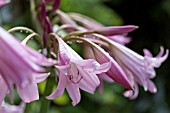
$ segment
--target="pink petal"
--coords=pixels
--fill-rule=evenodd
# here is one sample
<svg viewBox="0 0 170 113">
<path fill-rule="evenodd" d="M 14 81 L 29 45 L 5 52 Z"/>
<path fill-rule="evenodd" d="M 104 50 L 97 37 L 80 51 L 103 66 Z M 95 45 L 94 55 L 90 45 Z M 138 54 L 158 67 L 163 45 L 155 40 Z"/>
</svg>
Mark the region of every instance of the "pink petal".
<svg viewBox="0 0 170 113">
<path fill-rule="evenodd" d="M 94 31 L 97 33 L 101 34 L 105 36 L 120 35 L 126 33 L 131 32 L 138 28 L 138 26 L 130 25 L 126 25 L 128 26 L 117 26 L 105 27 L 97 29 L 94 28 Z"/>
<path fill-rule="evenodd" d="M 145 59 L 145 64 L 148 64 L 145 66 L 149 67 L 152 67 L 159 68 L 162 63 L 163 62 L 167 59 L 169 54 L 169 50 L 166 50 L 166 52 L 164 56 L 152 58 L 145 56 L 144 61 Z"/>
<path fill-rule="evenodd" d="M 60 64 L 62 61 L 63 65 L 65 64 L 69 64 L 70 60 L 84 60 L 70 47 L 57 35 L 55 35 L 55 37 L 58 41 L 59 45 L 59 51 L 58 49 L 59 53 L 59 57 L 58 55 L 59 59 Z"/>
<path fill-rule="evenodd" d="M 1 48 L 0 56 L 2 57 L 6 56 L 7 57 L 6 60 L 9 56 L 13 56 L 12 57 L 13 60 L 11 60 L 12 62 L 10 63 L 15 62 L 19 62 L 14 64 L 18 64 L 18 66 L 23 66 L 23 65 L 27 66 L 31 66 L 29 67 L 36 70 L 42 70 L 42 68 L 41 68 L 31 61 L 30 60 L 31 55 L 26 52 L 25 47 L 21 45 L 17 39 L 16 39 L 11 35 L 1 28 L 0 29 L 0 46 L 1 44 L 0 50 Z M 22 65 L 21 65 L 17 63 L 22 63 Z M 11 46 L 14 45 L 16 46 Z M 11 59 L 10 57 L 9 59 Z M 20 61 L 17 61 L 18 60 Z"/>
<path fill-rule="evenodd" d="M 106 72 L 110 69 L 111 63 L 112 62 L 107 62 L 100 65 L 100 64 L 93 59 L 89 59 L 87 60 L 75 60 L 71 61 L 78 65 L 82 67 L 83 69 L 88 71 L 89 72 L 94 72 L 95 74 L 99 74 L 105 72 Z"/>
<path fill-rule="evenodd" d="M 33 61 L 38 64 L 42 66 L 52 66 L 57 63 L 55 60 L 48 58 L 48 59 L 44 56 L 36 51 L 28 47 L 25 48 L 32 57 L 31 56 L 32 61 Z"/>
<path fill-rule="evenodd" d="M 92 95 L 97 87 L 98 85 L 99 87 L 100 82 L 96 74 L 92 73 L 88 73 L 82 70 L 80 70 L 80 76 L 82 76 L 83 77 L 79 83 L 78 84 L 81 89 L 86 91 L 87 92 L 92 93 Z"/>
<path fill-rule="evenodd" d="M 84 82 L 86 82 L 86 84 L 89 84 L 94 91 L 96 87 L 99 86 L 100 82 L 99 79 L 95 73 L 90 73 L 86 71 L 83 71 L 85 70 L 80 67 L 78 67 L 79 71 L 79 75 L 83 77 L 81 81 L 80 82 L 80 83 L 80 87 L 81 85 L 83 89 L 87 89 L 85 87 L 87 86 L 83 86 L 83 83 L 81 83 L 82 80 Z M 85 90 L 86 91 L 92 93 L 91 91 Z"/>
<path fill-rule="evenodd" d="M 104 73 L 98 75 L 101 79 L 111 83 L 115 81 L 114 80 Z"/>
<path fill-rule="evenodd" d="M 111 62 L 107 62 L 102 64 L 100 64 L 102 65 L 93 72 L 96 74 L 100 74 L 106 72 L 111 68 L 111 64 L 113 64 Z"/>
<path fill-rule="evenodd" d="M 153 57 L 152 53 L 148 50 L 146 49 L 143 50 L 145 56 L 152 57 Z"/>
<path fill-rule="evenodd" d="M 7 81 L 5 81 L 7 85 L 8 84 L 10 83 L 8 81 L 14 81 L 15 83 L 16 84 L 20 86 L 21 87 L 25 87 L 25 85 L 29 82 L 33 82 L 33 78 L 30 76 L 32 74 L 27 72 L 26 74 L 30 75 L 29 76 L 22 76 L 23 73 L 26 73 L 19 70 L 15 68 L 17 67 L 11 67 L 11 64 L 10 66 L 9 61 L 7 65 L 4 61 L 3 63 L 3 59 L 1 59 L 0 62 L 0 71 L 4 80 L 7 80 Z M 23 69 L 23 67 L 20 67 L 20 69 Z"/>
<path fill-rule="evenodd" d="M 39 96 L 37 84 L 28 84 L 30 85 L 25 86 L 27 87 L 21 88 L 17 86 L 17 90 L 19 95 L 22 99 L 24 102 L 28 103 L 32 101 L 38 100 L 39 98 Z"/>
<path fill-rule="evenodd" d="M 35 83 L 39 83 L 45 80 L 50 74 L 51 73 L 43 73 L 39 74 L 37 73 L 33 75 L 35 79 L 34 81 Z"/>
<path fill-rule="evenodd" d="M 77 25 L 68 15 L 63 12 L 58 10 L 57 13 L 61 19 L 63 24 L 67 24 L 77 27 Z"/>
<path fill-rule="evenodd" d="M 148 80 L 148 90 L 152 93 L 156 93 L 157 91 L 157 89 L 154 83 L 150 80 Z"/>
<path fill-rule="evenodd" d="M 138 84 L 134 85 L 134 92 L 133 90 L 129 90 L 125 92 L 124 91 L 124 96 L 129 98 L 130 99 L 134 99 L 138 96 L 139 90 L 137 85 Z"/>
<path fill-rule="evenodd" d="M 59 82 L 57 88 L 53 93 L 46 97 L 48 99 L 54 99 L 61 96 L 64 92 L 64 91 L 66 84 L 66 75 L 61 74 L 60 76 L 59 74 Z"/>
<path fill-rule="evenodd" d="M 68 93 L 72 100 L 72 105 L 74 106 L 80 102 L 80 98 L 81 98 L 79 89 L 78 85 L 71 82 L 67 84 L 66 85 L 66 89 Z"/>
<path fill-rule="evenodd" d="M 109 77 L 113 79 L 114 81 L 119 83 L 127 88 L 132 89 L 132 87 L 127 77 L 126 76 L 126 75 L 122 69 L 116 61 L 106 52 L 101 48 L 99 47 L 95 44 L 92 44 L 94 45 L 90 47 L 92 48 L 91 50 L 93 55 L 91 56 L 94 56 L 97 62 L 98 61 L 101 65 L 102 63 L 111 62 L 111 66 L 109 70 L 106 73 Z"/>
<path fill-rule="evenodd" d="M 75 63 L 75 64 L 80 66 L 81 67 L 85 70 L 90 72 L 94 72 L 99 70 L 100 66 L 100 64 L 93 59 L 90 59 L 86 60 L 73 60 L 71 61 Z M 108 65 L 107 69 L 109 67 Z M 105 70 L 104 69 L 104 71 L 105 71 Z"/>
<path fill-rule="evenodd" d="M 160 53 L 156 56 L 158 58 L 163 56 L 164 52 L 164 49 L 161 45 L 160 49 Z"/>
<path fill-rule="evenodd" d="M 108 38 L 123 45 L 127 44 L 131 42 L 131 38 L 120 35 L 116 35 L 112 36 L 107 36 Z"/>
</svg>

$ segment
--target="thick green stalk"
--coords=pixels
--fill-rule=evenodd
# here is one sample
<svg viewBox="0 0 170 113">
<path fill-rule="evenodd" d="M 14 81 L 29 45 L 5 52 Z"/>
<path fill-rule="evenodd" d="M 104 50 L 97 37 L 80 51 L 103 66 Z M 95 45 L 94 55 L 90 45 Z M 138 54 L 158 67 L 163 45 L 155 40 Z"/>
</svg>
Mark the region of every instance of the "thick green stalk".
<svg viewBox="0 0 170 113">
<path fill-rule="evenodd" d="M 54 74 L 56 73 L 53 71 L 52 70 L 51 74 L 47 79 L 47 81 L 43 96 L 41 102 L 41 107 L 39 113 L 48 113 L 50 107 L 50 103 L 51 101 L 45 98 L 46 96 L 50 95 L 51 91 L 52 92 L 55 81 Z"/>
<path fill-rule="evenodd" d="M 29 113 L 31 110 L 31 103 L 30 103 L 26 104 L 26 105 L 24 113 Z"/>
</svg>

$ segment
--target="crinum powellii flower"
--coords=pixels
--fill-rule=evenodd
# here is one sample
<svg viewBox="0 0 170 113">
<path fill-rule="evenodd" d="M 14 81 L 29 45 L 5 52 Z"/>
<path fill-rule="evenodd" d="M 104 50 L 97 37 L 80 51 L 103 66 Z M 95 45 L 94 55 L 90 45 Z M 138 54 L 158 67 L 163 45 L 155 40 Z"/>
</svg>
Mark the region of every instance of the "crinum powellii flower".
<svg viewBox="0 0 170 113">
<path fill-rule="evenodd" d="M 113 51 L 110 53 L 115 59 L 121 67 L 126 74 L 134 88 L 134 92 L 131 90 L 125 92 L 124 95 L 125 96 L 131 98 L 129 99 L 133 99 L 137 97 L 138 95 L 138 84 L 142 86 L 143 86 L 145 91 L 149 90 L 152 93 L 156 93 L 157 91 L 157 89 L 153 82 L 150 79 L 154 78 L 156 75 L 154 68 L 158 68 L 167 58 L 169 53 L 169 49 L 168 51 L 167 49 L 165 55 L 163 55 L 164 51 L 163 47 L 161 47 L 161 50 L 157 57 L 152 57 L 151 53 L 147 50 L 144 51 L 145 55 L 146 56 L 142 56 L 133 51 L 125 46 L 111 40 L 101 35 L 97 35 L 109 43 L 110 47 L 107 49 Z"/>
<path fill-rule="evenodd" d="M 56 35 L 55 34 L 56 40 L 57 38 L 59 44 L 58 51 L 58 65 L 56 66 L 58 70 L 58 74 L 59 82 L 57 88 L 51 95 L 46 98 L 51 99 L 53 99 L 58 97 L 62 95 L 64 91 L 65 87 L 70 96 L 73 102 L 72 101 L 73 106 L 74 106 L 80 102 L 80 93 L 79 88 L 90 93 L 94 93 L 95 90 L 98 85 L 99 87 L 100 82 L 96 74 L 99 74 L 108 71 L 111 65 L 111 62 L 109 61 L 100 65 L 98 62 L 93 59 L 90 59 L 84 60 L 72 49 L 59 37 Z"/>
<path fill-rule="evenodd" d="M 1 83 L 0 90 L 5 92 L 1 93 L 0 94 L 0 102 L 1 104 L 5 96 L 9 91 L 11 99 L 12 101 L 13 99 L 13 85 L 15 85 L 20 97 L 21 97 L 24 102 L 29 102 L 40 99 L 39 98 L 37 83 L 38 83 L 44 80 L 50 74 L 46 72 L 46 70 L 41 66 L 51 66 L 53 65 L 57 62 L 51 59 L 48 59 L 44 56 L 36 51 L 32 49 L 27 46 L 22 45 L 17 39 L 2 28 L 0 28 L 0 79 Z"/>
</svg>

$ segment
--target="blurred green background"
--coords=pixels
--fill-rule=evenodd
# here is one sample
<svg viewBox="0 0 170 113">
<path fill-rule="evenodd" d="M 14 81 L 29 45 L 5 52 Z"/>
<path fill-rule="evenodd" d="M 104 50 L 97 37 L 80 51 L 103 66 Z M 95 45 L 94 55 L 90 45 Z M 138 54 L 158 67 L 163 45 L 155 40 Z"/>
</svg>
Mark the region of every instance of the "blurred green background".
<svg viewBox="0 0 170 113">
<path fill-rule="evenodd" d="M 135 25 L 139 26 L 139 29 L 129 34 L 132 38 L 132 42 L 129 44 L 127 46 L 139 53 L 142 54 L 143 47 L 149 49 L 155 55 L 159 52 L 159 48 L 162 44 L 165 48 L 170 48 L 170 0 L 61 0 L 62 2 L 60 9 L 66 12 L 76 12 L 81 13 L 93 18 L 107 26 L 112 25 Z M 122 96 L 122 94 L 125 89 L 117 84 L 111 84 L 105 83 L 104 91 L 102 95 L 97 92 L 93 95 L 89 94 L 85 92 L 81 91 L 82 97 L 81 101 L 76 107 L 72 107 L 71 102 L 69 98 L 66 93 L 60 98 L 52 102 L 52 106 L 49 113 L 170 113 L 170 75 L 170 69 L 169 71 L 170 63 L 169 59 L 158 69 L 156 69 L 157 73 L 157 77 L 153 80 L 156 84 L 158 88 L 158 94 L 152 94 L 148 92 L 144 92 L 140 86 L 140 93 L 137 99 L 133 100 L 130 100 Z M 34 24 L 32 23 L 29 2 L 29 0 L 13 0 L 10 4 L 0 9 L 0 25 L 7 29 L 17 26 L 25 26 L 34 29 Z M 33 113 L 37 112 L 39 108 L 39 102 L 35 102 L 34 110 Z M 45 82 L 40 84 L 41 93 Z"/>
</svg>

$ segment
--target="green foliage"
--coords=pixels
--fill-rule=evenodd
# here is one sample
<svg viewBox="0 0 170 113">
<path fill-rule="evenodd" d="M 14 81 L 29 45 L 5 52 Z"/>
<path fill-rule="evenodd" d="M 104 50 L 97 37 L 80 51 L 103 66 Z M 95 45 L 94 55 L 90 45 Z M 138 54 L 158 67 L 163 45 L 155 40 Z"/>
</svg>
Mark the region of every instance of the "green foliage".
<svg viewBox="0 0 170 113">
<path fill-rule="evenodd" d="M 104 4 L 103 5 L 101 0 L 62 0 L 61 9 L 62 10 L 66 12 L 75 12 L 83 14 L 93 18 L 98 21 L 106 25 L 119 25 L 123 24 L 123 21 L 119 15 L 113 10 L 107 7 Z"/>
</svg>

